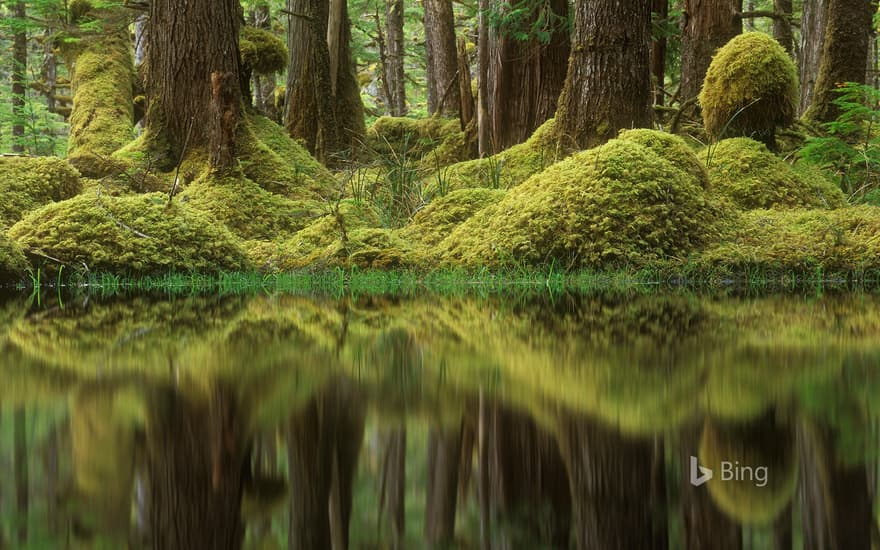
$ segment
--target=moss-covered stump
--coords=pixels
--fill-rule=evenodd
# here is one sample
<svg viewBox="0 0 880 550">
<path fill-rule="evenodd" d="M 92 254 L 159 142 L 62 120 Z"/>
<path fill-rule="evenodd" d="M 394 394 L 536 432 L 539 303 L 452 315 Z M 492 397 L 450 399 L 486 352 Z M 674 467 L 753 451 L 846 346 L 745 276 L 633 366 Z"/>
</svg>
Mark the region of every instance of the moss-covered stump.
<svg viewBox="0 0 880 550">
<path fill-rule="evenodd" d="M 718 243 L 698 254 L 697 263 L 703 271 L 734 275 L 756 270 L 810 272 L 820 269 L 828 273 L 850 274 L 880 269 L 880 208 L 866 205 L 830 210 L 808 209 L 776 210 L 755 210 L 742 213 L 741 217 L 730 224 L 730 232 Z"/>
<path fill-rule="evenodd" d="M 759 32 L 750 32 L 736 36 L 716 52 L 708 69 L 699 98 L 705 127 L 708 134 L 716 139 L 731 136 L 750 136 L 772 145 L 775 138 L 775 128 L 790 125 L 796 118 L 798 95 L 798 81 L 797 70 L 791 58 L 774 38 Z"/>
<path fill-rule="evenodd" d="M 73 103 L 70 119 L 70 131 L 68 159 L 84 176 L 97 177 L 119 172 L 119 162 L 110 158 L 112 154 L 134 138 L 133 85 L 135 76 L 130 42 L 127 31 L 97 38 L 90 38 L 87 46 L 76 58 L 72 81 Z"/>
<path fill-rule="evenodd" d="M 0 157 L 0 221 L 0 225 L 11 225 L 21 219 L 25 214 L 53 201 L 59 201 L 76 196 L 82 189 L 79 172 L 64 160 L 52 157 Z"/>
<path fill-rule="evenodd" d="M 48 205 L 30 214 L 9 230 L 9 235 L 32 257 L 45 260 L 45 269 L 54 270 L 60 263 L 78 269 L 85 267 L 89 270 L 138 274 L 199 271 L 244 270 L 251 267 L 237 238 L 209 215 L 176 200 L 170 206 L 166 195 L 158 193 L 118 198 L 82 195 L 69 200 Z"/>
<path fill-rule="evenodd" d="M 29 267 L 28 263 L 19 245 L 6 237 L 4 229 L 0 225 L 0 287 L 5 283 L 10 283 L 20 281 L 24 276 Z"/>
<path fill-rule="evenodd" d="M 246 240 L 278 241 L 287 239 L 325 213 L 327 205 L 311 200 L 293 200 L 267 191 L 243 175 L 220 176 L 205 174 L 187 187 L 178 200 L 187 202 L 191 207 L 209 214 L 212 219 L 225 225 L 235 235 Z"/>
<path fill-rule="evenodd" d="M 425 169 L 432 171 L 424 180 L 426 195 L 433 196 L 442 194 L 442 190 L 450 191 L 459 189 L 479 187 L 505 189 L 515 187 L 565 156 L 558 146 L 554 119 L 549 119 L 535 131 L 529 140 L 490 157 L 462 162 L 448 166 L 441 166 L 438 171 L 436 164 L 429 161 L 423 165 Z"/>
<path fill-rule="evenodd" d="M 258 74 L 270 74 L 280 72 L 286 68 L 288 60 L 288 51 L 284 42 L 269 31 L 247 25 L 242 27 L 239 42 L 242 61 L 246 68 Z"/>
<path fill-rule="evenodd" d="M 839 188 L 823 176 L 819 171 L 804 167 L 794 168 L 769 151 L 764 144 L 748 138 L 733 138 L 723 140 L 712 146 L 702 155 L 708 155 L 710 180 L 714 191 L 728 198 L 738 207 L 746 210 L 763 208 L 784 207 L 838 208 L 846 204 L 845 197 Z"/>
<path fill-rule="evenodd" d="M 457 227 L 480 210 L 498 202 L 504 197 L 505 192 L 500 190 L 476 188 L 453 191 L 446 195 L 435 199 L 424 208 L 415 214 L 411 222 L 399 230 L 399 235 L 405 240 L 429 248 L 435 247 Z"/>
<path fill-rule="evenodd" d="M 545 264 L 552 262 L 565 267 L 609 267 L 639 265 L 684 258 L 715 237 L 716 225 L 721 214 L 699 182 L 650 148 L 635 142 L 615 139 L 597 148 L 576 154 L 552 166 L 511 190 L 502 200 L 481 210 L 454 230 L 438 247 L 442 262 L 454 265 Z"/>
</svg>

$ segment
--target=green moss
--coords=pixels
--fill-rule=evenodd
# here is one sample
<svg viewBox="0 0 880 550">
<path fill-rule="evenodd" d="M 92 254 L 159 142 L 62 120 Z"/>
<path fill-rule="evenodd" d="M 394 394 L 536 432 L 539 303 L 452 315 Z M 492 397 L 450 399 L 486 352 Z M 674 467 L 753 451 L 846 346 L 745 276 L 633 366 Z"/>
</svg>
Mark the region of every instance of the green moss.
<svg viewBox="0 0 880 550">
<path fill-rule="evenodd" d="M 267 118 L 256 114 L 248 114 L 243 136 L 240 140 L 241 146 L 239 153 L 242 168 L 246 176 L 267 190 L 293 198 L 325 198 L 334 196 L 334 192 L 339 186 L 329 171 L 313 157 L 308 152 L 304 147 L 288 136 L 284 129 Z"/>
<path fill-rule="evenodd" d="M 400 236 L 408 241 L 431 247 L 436 246 L 457 227 L 472 216 L 478 211 L 501 200 L 506 192 L 500 190 L 484 189 L 464 189 L 451 192 L 445 196 L 436 198 L 414 216 L 411 222 L 399 231 Z"/>
<path fill-rule="evenodd" d="M 191 207 L 209 214 L 213 220 L 225 224 L 234 234 L 243 239 L 264 240 L 285 240 L 317 218 L 323 215 L 322 204 L 314 201 L 296 201 L 268 192 L 249 179 L 243 176 L 230 176 L 220 177 L 210 174 L 205 174 L 188 187 L 180 196 L 179 200 L 188 202 Z"/>
<path fill-rule="evenodd" d="M 482 209 L 458 227 L 440 244 L 438 251 L 444 263 L 475 266 L 511 263 L 544 264 L 552 261 L 565 266 L 614 267 L 685 258 L 715 234 L 720 210 L 711 204 L 709 196 L 698 182 L 650 149 L 633 141 L 613 140 L 604 145 L 572 156 L 552 166 L 511 190 L 500 202 Z"/>
<path fill-rule="evenodd" d="M 699 98 L 705 127 L 710 136 L 717 138 L 737 136 L 751 136 L 767 143 L 773 143 L 775 128 L 789 125 L 795 120 L 798 97 L 798 80 L 796 67 L 786 52 L 773 38 L 757 31 L 738 35 L 717 51 L 708 69 Z"/>
<path fill-rule="evenodd" d="M 435 117 L 421 119 L 384 116 L 379 118 L 367 129 L 366 138 L 367 149 L 380 156 L 401 155 L 405 153 L 417 162 L 436 149 L 443 147 L 443 158 L 459 160 L 461 152 L 456 150 L 456 143 L 460 146 L 465 142 L 458 120 L 446 119 Z"/>
<path fill-rule="evenodd" d="M 134 72 L 132 55 L 127 33 L 118 33 L 89 39 L 89 43 L 76 58 L 72 83 L 74 93 L 71 117 L 68 160 L 86 176 L 98 177 L 119 171 L 119 167 L 111 158 L 112 154 L 133 139 L 133 92 Z"/>
<path fill-rule="evenodd" d="M 238 240 L 224 227 L 213 220 L 211 216 L 178 201 L 168 205 L 166 196 L 158 193 L 119 198 L 82 195 L 69 200 L 48 205 L 30 214 L 9 230 L 9 236 L 18 242 L 27 254 L 52 259 L 45 267 L 51 269 L 57 267 L 57 261 L 78 269 L 86 266 L 91 270 L 121 273 L 162 273 L 172 271 L 190 271 L 213 272 L 220 270 L 242 270 L 250 267 Z"/>
<path fill-rule="evenodd" d="M 755 210 L 742 213 L 737 219 L 731 220 L 729 231 L 718 244 L 709 247 L 698 256 L 697 263 L 707 270 L 743 273 L 753 269 L 811 271 L 820 268 L 829 273 L 880 269 L 880 208 L 864 205 L 833 210 L 798 209 L 786 210 Z"/>
<path fill-rule="evenodd" d="M 19 245 L 7 238 L 4 229 L 0 226 L 0 287 L 4 284 L 21 280 L 28 269 L 29 265 Z"/>
<path fill-rule="evenodd" d="M 517 186 L 529 178 L 562 158 L 555 134 L 555 119 L 549 119 L 527 140 L 491 157 L 462 162 L 441 168 L 438 176 L 447 190 L 482 187 L 507 189 Z M 428 164 L 424 168 L 435 171 L 425 179 L 426 195 L 440 195 L 440 184 L 435 166 Z"/>
<path fill-rule="evenodd" d="M 638 143 L 650 149 L 662 158 L 668 161 L 693 178 L 694 182 L 705 188 L 709 188 L 709 176 L 704 163 L 700 161 L 693 149 L 691 149 L 681 137 L 661 131 L 646 129 L 633 129 L 620 131 L 619 139 Z"/>
<path fill-rule="evenodd" d="M 79 172 L 64 160 L 52 157 L 0 157 L 0 225 L 12 225 L 27 213 L 50 202 L 71 198 L 82 190 Z"/>
<path fill-rule="evenodd" d="M 283 41 L 269 31 L 249 26 L 242 27 L 239 41 L 242 63 L 258 74 L 272 74 L 281 72 L 286 68 L 288 59 L 288 51 Z"/>
<path fill-rule="evenodd" d="M 828 180 L 818 171 L 812 171 L 805 167 L 796 170 L 768 150 L 763 144 L 748 138 L 733 138 L 720 141 L 708 149 L 710 165 L 709 172 L 713 190 L 730 199 L 738 208 L 747 209 L 781 207 L 803 207 L 836 208 L 845 205 L 845 197 L 838 187 Z"/>
</svg>

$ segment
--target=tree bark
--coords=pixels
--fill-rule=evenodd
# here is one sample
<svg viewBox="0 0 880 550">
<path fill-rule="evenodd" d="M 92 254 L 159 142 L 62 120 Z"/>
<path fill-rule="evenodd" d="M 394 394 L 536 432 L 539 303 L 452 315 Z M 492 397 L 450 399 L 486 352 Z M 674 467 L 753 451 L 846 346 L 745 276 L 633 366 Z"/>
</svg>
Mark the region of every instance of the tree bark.
<svg viewBox="0 0 880 550">
<path fill-rule="evenodd" d="M 456 512 L 459 465 L 461 450 L 461 436 L 460 429 L 445 429 L 433 427 L 429 430 L 428 443 L 427 483 L 425 517 L 425 535 L 427 543 L 432 546 L 443 546 L 452 542 L 454 535 Z"/>
<path fill-rule="evenodd" d="M 650 22 L 650 3 L 643 0 L 603 0 L 599 2 L 580 0 L 576 5 L 574 34 L 566 81 L 559 102 L 556 123 L 562 147 L 566 149 L 588 148 L 615 137 L 621 128 L 650 127 L 652 122 L 651 97 L 651 84 L 649 68 Z"/>
<path fill-rule="evenodd" d="M 830 122 L 839 116 L 839 108 L 832 103 L 839 95 L 834 91 L 840 83 L 849 82 L 864 83 L 867 62 L 868 44 L 873 15 L 877 7 L 876 2 L 864 0 L 828 0 L 826 31 L 820 64 L 812 101 L 804 116 L 820 122 Z"/>
<path fill-rule="evenodd" d="M 211 135 L 212 132 L 223 132 L 231 123 L 233 128 L 237 122 L 241 103 L 241 89 L 236 85 L 230 91 L 229 104 L 234 105 L 233 120 L 221 122 L 215 118 L 222 114 L 212 107 L 213 89 L 212 74 L 230 75 L 235 82 L 240 80 L 239 27 L 242 17 L 241 8 L 238 0 L 151 0 L 150 5 L 150 20 L 148 26 L 148 39 L 146 92 L 149 106 L 146 121 L 146 131 L 167 142 L 171 158 L 176 162 L 184 152 L 184 148 L 205 148 L 228 142 L 223 136 Z M 225 160 L 228 155 L 212 149 L 210 157 L 216 160 Z M 230 114 L 223 110 L 222 117 Z"/>
<path fill-rule="evenodd" d="M 804 0 L 801 21 L 801 39 L 800 56 L 798 60 L 799 70 L 799 84 L 800 92 L 799 115 L 803 114 L 811 104 L 816 80 L 819 70 L 824 44 L 827 16 L 828 0 Z"/>
<path fill-rule="evenodd" d="M 665 35 L 653 37 L 651 48 L 651 55 L 650 59 L 652 79 L 654 87 L 654 105 L 663 105 L 665 101 L 664 84 L 665 86 L 665 62 L 667 43 L 667 37 Z M 653 0 L 652 13 L 652 17 L 655 22 L 664 21 L 668 18 L 668 0 Z"/>
<path fill-rule="evenodd" d="M 738 15 L 742 10 L 742 0 L 685 0 L 682 19 L 681 58 L 681 82 L 680 99 L 684 102 L 699 95 L 708 68 L 715 51 L 734 37 L 742 32 L 742 20 Z"/>
<path fill-rule="evenodd" d="M 773 36 L 790 56 L 793 52 L 794 40 L 790 18 L 793 10 L 792 0 L 774 0 L 774 12 L 782 17 L 775 17 L 772 24 Z"/>
<path fill-rule="evenodd" d="M 460 98 L 456 79 L 457 74 L 456 44 L 452 0 L 424 0 L 424 22 L 426 47 L 428 51 L 427 59 L 428 109 L 430 115 L 437 113 L 452 117 L 458 113 Z"/>
<path fill-rule="evenodd" d="M 389 113 L 393 116 L 403 116 L 407 113 L 405 86 L 404 61 L 404 28 L 403 11 L 404 7 L 403 0 L 385 0 L 385 34 L 387 42 L 384 80 L 386 84 L 388 93 L 387 101 Z"/>
<path fill-rule="evenodd" d="M 24 127 L 26 98 L 27 54 L 27 34 L 24 26 L 27 15 L 25 2 L 20 1 L 13 4 L 13 17 L 20 21 L 21 29 L 14 33 L 13 42 L 12 73 L 12 111 L 13 115 L 12 134 L 12 148 L 13 152 L 23 153 L 25 151 L 24 140 L 25 125 Z"/>
<path fill-rule="evenodd" d="M 340 141 L 339 148 L 332 153 L 354 153 L 360 148 L 364 141 L 366 130 L 363 105 L 351 50 L 351 27 L 346 0 L 337 0 L 341 5 L 341 19 L 336 30 L 338 34 L 336 54 L 336 72 L 335 76 L 336 86 L 334 96 L 334 107 L 340 134 Z M 332 32 L 334 28 L 329 28 L 327 32 Z"/>
<path fill-rule="evenodd" d="M 512 29 L 501 27 L 490 33 L 489 104 L 491 123 L 490 141 L 494 153 L 526 140 L 538 127 L 555 113 L 560 93 L 564 84 L 570 50 L 570 43 L 566 25 L 560 23 L 568 18 L 568 0 L 548 0 L 544 3 L 532 6 L 529 16 L 517 25 L 527 25 L 527 29 Z M 531 26 L 537 23 L 539 17 L 547 18 L 553 26 L 549 41 L 545 44 L 533 36 L 525 40 L 515 37 L 515 31 L 531 33 Z"/>
<path fill-rule="evenodd" d="M 489 0 L 479 0 L 478 31 L 478 104 L 477 108 L 478 128 L 478 154 L 481 158 L 491 154 L 492 146 L 490 142 L 491 128 L 489 109 L 489 84 L 488 80 L 489 68 L 489 31 L 487 14 L 489 7 Z"/>
</svg>

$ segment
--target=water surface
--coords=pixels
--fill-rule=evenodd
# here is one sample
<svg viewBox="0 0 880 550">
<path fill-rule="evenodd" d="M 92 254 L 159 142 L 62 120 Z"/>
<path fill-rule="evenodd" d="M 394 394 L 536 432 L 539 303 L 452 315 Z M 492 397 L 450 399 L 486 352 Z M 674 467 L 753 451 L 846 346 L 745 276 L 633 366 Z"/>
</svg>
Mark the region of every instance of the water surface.
<svg viewBox="0 0 880 550">
<path fill-rule="evenodd" d="M 3 297 L 0 308 L 0 547 L 22 548 L 594 548 L 598 549 L 703 548 L 868 548 L 877 543 L 876 493 L 880 384 L 880 296 L 870 293 L 818 293 L 777 296 L 696 295 L 680 291 L 632 291 L 589 295 L 426 296 L 418 298 L 270 295 L 169 297 Z M 713 479 L 695 486 L 702 471 L 712 469 Z"/>
</svg>

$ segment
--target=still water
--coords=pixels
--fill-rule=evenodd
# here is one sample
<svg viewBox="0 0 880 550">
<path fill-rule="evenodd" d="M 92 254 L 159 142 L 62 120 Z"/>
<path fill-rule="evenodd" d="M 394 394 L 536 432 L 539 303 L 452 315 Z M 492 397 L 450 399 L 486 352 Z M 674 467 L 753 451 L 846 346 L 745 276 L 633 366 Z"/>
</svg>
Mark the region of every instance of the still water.
<svg viewBox="0 0 880 550">
<path fill-rule="evenodd" d="M 692 294 L 681 291 L 630 292 L 587 295 L 348 297 L 341 299 L 289 295 L 165 297 L 0 298 L 0 548 L 328 548 L 823 549 L 870 549 L 880 536 L 876 512 L 880 408 L 880 295 L 869 293 L 820 293 L 761 296 Z"/>
</svg>

